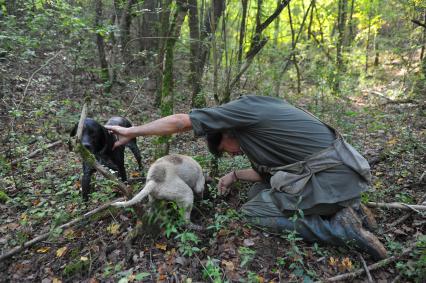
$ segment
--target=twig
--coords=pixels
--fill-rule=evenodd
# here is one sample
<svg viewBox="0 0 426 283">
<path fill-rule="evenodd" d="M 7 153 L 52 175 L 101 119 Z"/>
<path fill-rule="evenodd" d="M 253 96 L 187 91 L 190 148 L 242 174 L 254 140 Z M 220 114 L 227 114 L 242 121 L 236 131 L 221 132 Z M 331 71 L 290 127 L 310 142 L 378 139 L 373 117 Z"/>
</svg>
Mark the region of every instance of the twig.
<svg viewBox="0 0 426 283">
<path fill-rule="evenodd" d="M 37 70 L 33 72 L 28 80 L 27 84 L 25 88 L 21 99 L 18 105 L 18 109 L 19 108 L 23 101 L 26 95 L 29 85 L 31 82 L 35 74 L 40 71 L 40 70 L 46 66 L 63 51 L 61 49 L 60 51 L 55 54 L 55 55 L 50 58 L 40 67 Z"/>
<path fill-rule="evenodd" d="M 42 234 L 20 246 L 16 247 L 1 255 L 0 256 L 0 262 L 12 256 L 33 245 L 48 238 L 50 234 L 50 232 L 49 232 Z M 113 203 L 115 202 L 124 200 L 124 198 L 121 198 L 108 202 L 101 206 L 95 209 L 90 211 L 79 217 L 73 220 L 58 227 L 59 228 L 61 229 L 65 229 L 70 227 L 83 220 L 87 219 L 93 215 L 106 209 Z"/>
<path fill-rule="evenodd" d="M 411 244 L 397 256 L 392 256 L 387 258 L 368 266 L 367 269 L 370 271 L 383 267 L 393 262 L 409 253 L 415 248 L 416 244 L 415 242 Z M 331 282 L 342 281 L 350 279 L 357 277 L 365 272 L 366 271 L 362 268 L 350 273 L 343 274 L 325 279 L 325 282 Z"/>
<path fill-rule="evenodd" d="M 421 211 L 426 211 L 426 206 L 424 205 L 410 205 L 408 204 L 395 202 L 391 203 L 381 203 L 373 202 L 369 202 L 368 201 L 367 206 L 372 207 L 391 208 L 402 209 L 407 210 L 411 210 L 417 212 L 417 213 L 421 213 Z"/>
<path fill-rule="evenodd" d="M 26 156 L 18 158 L 18 159 L 12 161 L 11 164 L 11 165 L 15 165 L 21 161 L 25 159 L 29 159 L 35 156 L 41 152 L 45 150 L 49 149 L 58 145 L 62 144 L 62 142 L 63 141 L 60 140 L 56 141 L 47 145 L 46 147 L 40 148 L 32 152 Z"/>
<path fill-rule="evenodd" d="M 362 263 L 364 269 L 367 275 L 368 279 L 368 281 L 369 283 L 373 283 L 374 282 L 370 272 L 366 263 L 363 257 L 359 252 L 358 255 Z"/>
</svg>

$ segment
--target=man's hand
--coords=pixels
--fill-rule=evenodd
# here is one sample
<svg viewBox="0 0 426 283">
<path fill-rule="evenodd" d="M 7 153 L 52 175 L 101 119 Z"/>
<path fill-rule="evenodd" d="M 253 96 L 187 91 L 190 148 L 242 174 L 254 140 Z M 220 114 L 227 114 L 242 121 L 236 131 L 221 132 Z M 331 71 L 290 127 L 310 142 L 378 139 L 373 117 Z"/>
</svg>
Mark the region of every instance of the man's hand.
<svg viewBox="0 0 426 283">
<path fill-rule="evenodd" d="M 218 185 L 218 189 L 219 195 L 227 195 L 229 192 L 230 187 L 236 180 L 237 182 L 237 178 L 235 174 L 235 171 L 233 171 L 220 178 Z"/>
<path fill-rule="evenodd" d="M 119 126 L 115 126 L 105 125 L 105 128 L 110 131 L 111 131 L 118 136 L 118 141 L 115 142 L 113 146 L 113 151 L 116 147 L 127 144 L 133 137 L 134 139 L 134 137 L 130 135 L 129 128 Z"/>
</svg>

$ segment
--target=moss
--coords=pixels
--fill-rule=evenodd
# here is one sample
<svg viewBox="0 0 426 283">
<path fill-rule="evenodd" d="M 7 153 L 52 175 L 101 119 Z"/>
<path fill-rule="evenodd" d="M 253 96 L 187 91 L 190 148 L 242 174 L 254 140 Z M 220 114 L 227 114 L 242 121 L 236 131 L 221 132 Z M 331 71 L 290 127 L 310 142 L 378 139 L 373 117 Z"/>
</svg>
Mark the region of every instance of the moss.
<svg viewBox="0 0 426 283">
<path fill-rule="evenodd" d="M 2 190 L 0 190 L 0 202 L 3 203 L 4 203 L 10 199 L 8 195 Z"/>
<path fill-rule="evenodd" d="M 89 165 L 93 167 L 95 164 L 96 160 L 93 154 L 85 148 L 82 144 L 78 144 L 76 149 L 78 153 L 82 156 L 83 160 L 87 162 Z"/>
</svg>

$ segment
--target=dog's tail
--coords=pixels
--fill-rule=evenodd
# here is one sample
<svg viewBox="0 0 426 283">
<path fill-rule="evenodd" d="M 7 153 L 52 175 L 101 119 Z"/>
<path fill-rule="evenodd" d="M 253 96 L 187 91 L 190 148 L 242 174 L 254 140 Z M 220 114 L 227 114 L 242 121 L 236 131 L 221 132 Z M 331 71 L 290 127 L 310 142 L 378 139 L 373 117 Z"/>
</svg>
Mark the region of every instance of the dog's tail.
<svg viewBox="0 0 426 283">
<path fill-rule="evenodd" d="M 128 207 L 134 205 L 139 202 L 143 200 L 144 198 L 150 194 L 157 184 L 152 180 L 150 180 L 141 191 L 130 200 L 122 202 L 116 202 L 111 204 L 112 206 L 119 207 Z"/>
</svg>

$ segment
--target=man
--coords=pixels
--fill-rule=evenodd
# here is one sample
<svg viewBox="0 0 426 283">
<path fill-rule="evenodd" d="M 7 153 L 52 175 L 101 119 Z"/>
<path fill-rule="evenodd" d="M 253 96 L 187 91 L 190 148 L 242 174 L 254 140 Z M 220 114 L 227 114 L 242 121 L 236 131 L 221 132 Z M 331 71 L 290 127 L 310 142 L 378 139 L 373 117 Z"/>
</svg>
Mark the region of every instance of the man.
<svg viewBox="0 0 426 283">
<path fill-rule="evenodd" d="M 296 230 L 306 241 L 342 245 L 351 243 L 356 247 L 369 253 L 376 259 L 386 258 L 386 249 L 374 235 L 362 227 L 362 217 L 366 225 L 375 226 L 375 221 L 366 208 L 360 205 L 360 193 L 367 190 L 371 176 L 368 164 L 362 156 L 341 138 L 339 133 L 310 114 L 289 104 L 281 99 L 261 96 L 245 96 L 218 107 L 191 110 L 190 114 L 174 114 L 137 127 L 125 128 L 114 126 L 106 126 L 120 137 L 115 146 L 125 144 L 136 136 L 157 135 L 166 135 L 193 130 L 195 135 L 206 137 L 209 150 L 217 156 L 224 152 L 233 155 L 245 154 L 251 162 L 252 168 L 230 172 L 220 179 L 218 187 L 220 193 L 226 193 L 234 181 L 240 180 L 256 182 L 248 193 L 248 202 L 243 205 L 242 212 L 250 223 L 278 232 Z"/>
</svg>

